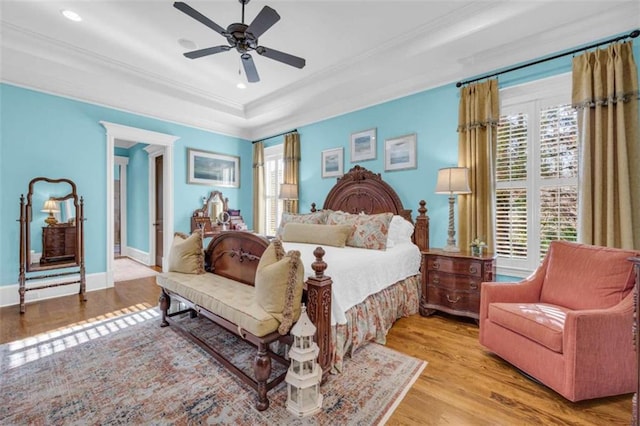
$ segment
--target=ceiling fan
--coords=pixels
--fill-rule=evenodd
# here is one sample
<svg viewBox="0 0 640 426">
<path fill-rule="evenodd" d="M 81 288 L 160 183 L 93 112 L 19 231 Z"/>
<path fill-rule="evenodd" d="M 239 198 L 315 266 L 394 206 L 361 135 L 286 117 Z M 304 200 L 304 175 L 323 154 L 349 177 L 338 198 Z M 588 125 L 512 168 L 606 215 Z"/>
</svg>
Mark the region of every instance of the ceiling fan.
<svg viewBox="0 0 640 426">
<path fill-rule="evenodd" d="M 245 5 L 251 0 L 238 0 L 242 5 L 242 23 L 231 23 L 226 30 L 182 1 L 173 3 L 174 7 L 210 28 L 226 38 L 229 45 L 221 45 L 192 51 L 184 53 L 185 57 L 192 59 L 228 51 L 233 47 L 239 52 L 248 82 L 258 82 L 260 79 L 252 57 L 249 51 L 254 51 L 263 56 L 300 69 L 304 67 L 306 63 L 305 59 L 263 46 L 258 45 L 258 38 L 278 21 L 280 17 L 276 11 L 268 6 L 264 7 L 249 26 L 244 23 L 244 13 Z"/>
</svg>

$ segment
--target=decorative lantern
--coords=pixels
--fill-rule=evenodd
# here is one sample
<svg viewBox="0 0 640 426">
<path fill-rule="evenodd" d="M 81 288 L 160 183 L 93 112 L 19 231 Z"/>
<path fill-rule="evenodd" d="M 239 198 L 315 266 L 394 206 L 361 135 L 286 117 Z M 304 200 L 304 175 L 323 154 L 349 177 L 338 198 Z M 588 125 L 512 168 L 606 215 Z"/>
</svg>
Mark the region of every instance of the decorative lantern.
<svg viewBox="0 0 640 426">
<path fill-rule="evenodd" d="M 319 392 L 319 388 L 322 377 L 322 370 L 316 361 L 319 353 L 319 349 L 313 338 L 316 332 L 316 328 L 310 320 L 306 312 L 306 307 L 302 304 L 302 311 L 299 319 L 290 332 L 293 337 L 293 344 L 289 352 L 290 364 L 285 380 L 287 384 L 287 410 L 299 417 L 303 417 L 317 413 L 321 410 L 323 397 Z"/>
</svg>

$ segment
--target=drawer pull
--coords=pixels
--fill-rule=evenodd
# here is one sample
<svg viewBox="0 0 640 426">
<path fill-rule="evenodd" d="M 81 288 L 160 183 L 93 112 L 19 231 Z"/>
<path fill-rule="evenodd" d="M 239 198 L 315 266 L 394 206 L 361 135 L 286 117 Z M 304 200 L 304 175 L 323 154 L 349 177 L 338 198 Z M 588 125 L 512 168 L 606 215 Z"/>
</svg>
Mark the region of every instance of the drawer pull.
<svg viewBox="0 0 640 426">
<path fill-rule="evenodd" d="M 471 274 L 475 274 L 479 271 L 478 270 L 476 265 L 471 265 L 469 268 L 469 273 Z"/>
<path fill-rule="evenodd" d="M 437 284 L 436 285 L 440 283 L 439 277 L 438 276 L 434 276 L 432 280 L 433 284 Z"/>
<path fill-rule="evenodd" d="M 458 296 L 454 299 L 451 299 L 450 295 L 448 294 L 447 293 L 446 297 L 448 301 L 449 302 L 453 304 L 457 303 L 460 299 L 462 297 Z"/>
<path fill-rule="evenodd" d="M 469 288 L 472 290 L 476 290 L 478 287 L 477 283 L 473 281 L 469 283 Z"/>
<path fill-rule="evenodd" d="M 438 270 L 439 268 L 439 262 L 437 261 L 433 261 L 432 263 L 432 267 L 434 270 Z"/>
</svg>

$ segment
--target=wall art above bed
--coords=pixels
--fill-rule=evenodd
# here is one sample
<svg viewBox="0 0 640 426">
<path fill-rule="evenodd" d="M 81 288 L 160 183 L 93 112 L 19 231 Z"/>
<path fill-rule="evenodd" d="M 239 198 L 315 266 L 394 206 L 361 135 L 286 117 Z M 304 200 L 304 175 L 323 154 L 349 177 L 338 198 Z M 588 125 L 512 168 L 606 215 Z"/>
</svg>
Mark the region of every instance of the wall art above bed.
<svg viewBox="0 0 640 426">
<path fill-rule="evenodd" d="M 340 177 L 344 174 L 343 169 L 344 158 L 343 157 L 343 148 L 341 147 L 339 148 L 335 148 L 322 151 L 321 158 L 321 164 L 322 178 L 336 177 Z"/>
<path fill-rule="evenodd" d="M 376 139 L 376 128 L 369 129 L 351 134 L 351 141 L 350 145 L 351 149 L 350 161 L 353 163 L 368 160 L 372 160 L 376 158 L 376 152 L 377 148 Z"/>
<path fill-rule="evenodd" d="M 415 133 L 414 133 L 385 140 L 385 171 L 390 171 L 408 169 L 412 169 L 417 167 L 416 153 L 417 137 Z"/>
</svg>

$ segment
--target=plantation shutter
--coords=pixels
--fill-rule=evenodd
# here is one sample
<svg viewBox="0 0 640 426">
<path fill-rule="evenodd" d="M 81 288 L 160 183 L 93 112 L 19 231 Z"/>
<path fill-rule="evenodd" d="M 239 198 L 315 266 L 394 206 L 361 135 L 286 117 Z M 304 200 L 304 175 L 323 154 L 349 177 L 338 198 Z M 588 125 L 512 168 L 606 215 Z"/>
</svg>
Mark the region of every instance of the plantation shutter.
<svg viewBox="0 0 640 426">
<path fill-rule="evenodd" d="M 496 187 L 496 253 L 507 258 L 526 258 L 528 238 L 527 231 L 527 160 L 528 138 L 528 114 L 520 113 L 501 116 L 497 132 Z"/>
</svg>

